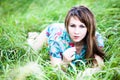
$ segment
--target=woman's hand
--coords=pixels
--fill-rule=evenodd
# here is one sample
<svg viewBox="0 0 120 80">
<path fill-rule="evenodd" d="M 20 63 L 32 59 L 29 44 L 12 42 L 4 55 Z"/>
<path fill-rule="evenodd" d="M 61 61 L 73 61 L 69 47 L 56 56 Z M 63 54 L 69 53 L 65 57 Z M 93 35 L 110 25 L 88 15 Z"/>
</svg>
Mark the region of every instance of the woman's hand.
<svg viewBox="0 0 120 80">
<path fill-rule="evenodd" d="M 94 55 L 97 62 L 98 67 L 100 67 L 100 68 L 104 66 L 104 62 L 102 58 L 99 56 L 95 54 L 96 55 Z"/>
<path fill-rule="evenodd" d="M 63 53 L 63 60 L 65 63 L 69 63 L 73 60 L 75 59 L 75 54 L 76 48 L 74 47 L 70 48 L 69 48 L 64 52 Z"/>
</svg>

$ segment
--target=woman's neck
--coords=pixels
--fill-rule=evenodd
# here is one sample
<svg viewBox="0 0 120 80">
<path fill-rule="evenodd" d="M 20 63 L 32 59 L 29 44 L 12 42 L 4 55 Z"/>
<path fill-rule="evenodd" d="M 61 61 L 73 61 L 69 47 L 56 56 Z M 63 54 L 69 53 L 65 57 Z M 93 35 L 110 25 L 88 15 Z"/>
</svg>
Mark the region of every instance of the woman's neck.
<svg viewBox="0 0 120 80">
<path fill-rule="evenodd" d="M 85 42 L 76 42 L 77 43 L 74 43 L 76 48 L 76 52 L 78 55 L 81 51 L 83 47 L 84 43 Z"/>
<path fill-rule="evenodd" d="M 76 42 L 74 43 L 75 47 L 78 47 L 84 45 L 84 41 L 80 41 L 82 42 Z"/>
</svg>

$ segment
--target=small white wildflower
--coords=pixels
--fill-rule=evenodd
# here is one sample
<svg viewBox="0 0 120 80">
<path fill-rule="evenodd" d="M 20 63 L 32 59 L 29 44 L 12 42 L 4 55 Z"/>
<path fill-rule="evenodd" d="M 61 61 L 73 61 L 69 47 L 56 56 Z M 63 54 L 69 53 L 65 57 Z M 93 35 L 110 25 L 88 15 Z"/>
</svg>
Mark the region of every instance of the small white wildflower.
<svg viewBox="0 0 120 80">
<path fill-rule="evenodd" d="M 84 78 L 89 77 L 90 77 L 94 74 L 101 70 L 99 67 L 95 67 L 97 68 L 88 68 L 84 70 L 86 71 L 80 71 L 77 76 L 76 80 L 87 80 Z"/>
<path fill-rule="evenodd" d="M 19 71 L 17 75 L 16 80 L 25 80 L 27 76 L 34 75 L 35 75 L 35 77 L 39 79 L 43 79 L 44 72 L 43 74 L 43 72 L 38 64 L 34 62 L 31 62 L 25 65 L 26 66 L 21 67 L 18 69 Z"/>
</svg>

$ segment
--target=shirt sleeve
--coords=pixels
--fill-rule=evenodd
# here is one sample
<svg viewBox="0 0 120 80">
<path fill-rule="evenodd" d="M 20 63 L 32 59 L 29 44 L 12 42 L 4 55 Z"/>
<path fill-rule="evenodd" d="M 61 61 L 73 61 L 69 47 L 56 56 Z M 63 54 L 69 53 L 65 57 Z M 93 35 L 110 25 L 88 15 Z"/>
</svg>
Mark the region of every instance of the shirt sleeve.
<svg viewBox="0 0 120 80">
<path fill-rule="evenodd" d="M 99 32 L 95 32 L 97 33 L 94 35 L 96 35 L 96 39 L 97 41 L 98 47 L 103 48 L 104 46 L 104 41 L 102 36 Z"/>
<path fill-rule="evenodd" d="M 58 58 L 61 58 L 60 49 L 59 44 L 58 43 L 54 41 L 50 41 L 49 46 L 49 52 L 50 56 Z"/>
<path fill-rule="evenodd" d="M 60 27 L 54 24 L 50 25 L 49 25 L 47 30 L 46 35 L 48 38 L 48 47 L 50 56 L 58 58 L 62 58 L 61 53 L 61 48 L 60 44 L 61 38 L 60 36 L 62 35 L 62 30 L 59 28 Z"/>
</svg>

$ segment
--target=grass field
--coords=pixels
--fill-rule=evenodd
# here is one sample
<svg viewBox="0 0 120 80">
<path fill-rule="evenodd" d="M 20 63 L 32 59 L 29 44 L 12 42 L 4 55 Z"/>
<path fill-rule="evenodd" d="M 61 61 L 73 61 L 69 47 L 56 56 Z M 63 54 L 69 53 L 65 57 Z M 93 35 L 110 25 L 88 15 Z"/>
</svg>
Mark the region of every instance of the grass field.
<svg viewBox="0 0 120 80">
<path fill-rule="evenodd" d="M 97 29 L 103 36 L 105 43 L 104 52 L 105 50 L 106 55 L 105 62 L 105 66 L 102 71 L 101 71 L 94 75 L 89 77 L 86 77 L 85 80 L 120 80 L 120 1 L 118 0 L 0 0 L 0 80 L 52 80 L 76 80 L 77 72 L 72 72 L 64 73 L 64 72 L 53 69 L 49 63 L 49 55 L 48 57 L 46 46 L 42 47 L 44 48 L 38 52 L 33 51 L 27 44 L 26 40 L 28 36 L 28 32 L 41 32 L 48 24 L 56 22 L 64 22 L 64 20 L 68 10 L 72 7 L 76 5 L 84 5 L 89 7 L 93 12 L 96 18 L 97 28 Z M 37 62 L 28 64 L 30 66 L 24 66 L 25 64 L 29 63 L 30 62 Z M 36 67 L 27 68 L 34 65 Z M 32 73 L 28 72 L 32 69 Z"/>
</svg>

